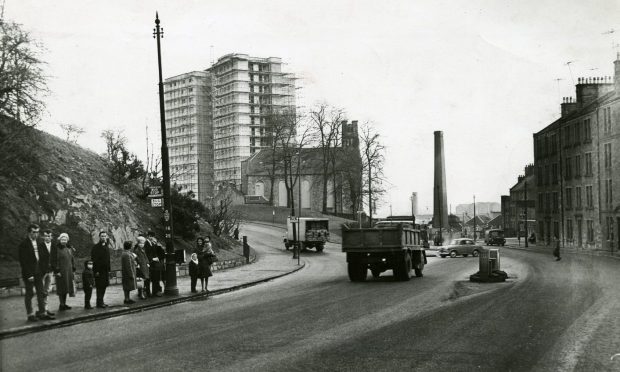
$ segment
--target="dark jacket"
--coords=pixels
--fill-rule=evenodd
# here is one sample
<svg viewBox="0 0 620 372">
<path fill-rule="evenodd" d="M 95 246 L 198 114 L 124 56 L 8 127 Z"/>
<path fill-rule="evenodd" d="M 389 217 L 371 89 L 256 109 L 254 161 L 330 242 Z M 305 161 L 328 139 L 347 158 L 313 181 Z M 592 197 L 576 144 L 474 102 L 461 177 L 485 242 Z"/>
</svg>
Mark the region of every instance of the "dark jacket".
<svg viewBox="0 0 620 372">
<path fill-rule="evenodd" d="M 36 275 L 42 275 L 48 272 L 49 268 L 49 253 L 41 241 L 37 241 L 39 260 L 35 257 L 34 249 L 29 238 L 25 238 L 19 246 L 18 250 L 22 276 L 25 280 Z"/>
<path fill-rule="evenodd" d="M 91 251 L 91 259 L 93 262 L 93 271 L 95 275 L 96 281 L 98 286 L 105 286 L 109 285 L 109 279 L 108 275 L 111 269 L 110 258 L 109 245 L 99 242 L 94 245 Z"/>
<path fill-rule="evenodd" d="M 154 244 L 147 240 L 145 243 L 145 252 L 149 262 L 150 266 L 150 270 L 157 270 L 161 271 L 165 269 L 164 261 L 165 259 L 165 251 L 162 246 L 158 244 Z M 156 256 L 159 260 L 159 262 L 153 260 Z"/>
<path fill-rule="evenodd" d="M 85 267 L 82 273 L 82 279 L 83 287 L 84 289 L 93 288 L 95 285 L 95 279 L 94 274 L 92 270 Z"/>
</svg>

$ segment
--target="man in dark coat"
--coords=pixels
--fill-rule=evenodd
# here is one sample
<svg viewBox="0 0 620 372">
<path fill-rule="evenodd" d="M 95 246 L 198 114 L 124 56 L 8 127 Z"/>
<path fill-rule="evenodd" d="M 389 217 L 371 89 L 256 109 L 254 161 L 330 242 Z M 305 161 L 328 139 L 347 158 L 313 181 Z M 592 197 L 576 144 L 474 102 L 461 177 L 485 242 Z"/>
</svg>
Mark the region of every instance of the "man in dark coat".
<svg viewBox="0 0 620 372">
<path fill-rule="evenodd" d="M 39 230 L 39 226 L 35 224 L 28 225 L 28 237 L 19 244 L 19 258 L 23 280 L 25 285 L 26 292 L 25 297 L 25 304 L 28 320 L 32 322 L 38 319 L 47 320 L 55 318 L 45 312 L 45 302 L 46 292 L 44 287 L 43 278 L 47 272 L 49 265 L 49 254 L 38 240 Z M 35 288 L 38 302 L 38 310 L 36 316 L 33 310 L 32 301 Z"/>
<path fill-rule="evenodd" d="M 99 242 L 92 247 L 91 254 L 91 259 L 93 262 L 93 271 L 95 276 L 96 298 L 96 306 L 99 308 L 104 308 L 109 306 L 104 303 L 104 297 L 106 289 L 109 284 L 109 273 L 111 268 L 110 259 L 110 250 L 108 237 L 106 231 L 101 231 L 99 234 Z"/>
<path fill-rule="evenodd" d="M 147 235 L 148 239 L 145 243 L 145 251 L 149 261 L 150 277 L 152 288 L 151 294 L 158 297 L 162 296 L 162 288 L 159 282 L 163 280 L 162 278 L 165 268 L 165 251 L 161 245 L 158 242 L 153 232 L 149 231 Z"/>
</svg>

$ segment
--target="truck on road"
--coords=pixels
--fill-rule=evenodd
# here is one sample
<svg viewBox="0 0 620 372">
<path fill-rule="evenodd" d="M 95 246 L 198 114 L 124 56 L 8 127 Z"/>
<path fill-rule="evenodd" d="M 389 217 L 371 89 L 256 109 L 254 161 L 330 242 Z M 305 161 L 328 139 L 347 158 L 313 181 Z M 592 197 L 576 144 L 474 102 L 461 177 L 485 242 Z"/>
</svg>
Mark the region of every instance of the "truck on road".
<svg viewBox="0 0 620 372">
<path fill-rule="evenodd" d="M 348 275 L 351 281 L 357 282 L 366 280 L 368 268 L 374 277 L 379 277 L 381 273 L 387 270 L 393 270 L 394 277 L 398 280 L 405 281 L 410 280 L 412 268 L 417 277 L 423 277 L 423 269 L 427 261 L 420 230 L 406 224 L 379 224 L 371 228 L 356 228 L 343 225 L 342 230 L 342 251 L 346 253 Z"/>
<path fill-rule="evenodd" d="M 301 217 L 296 218 L 287 217 L 287 233 L 284 239 L 284 243 L 287 250 L 296 243 L 296 238 L 298 238 L 300 245 L 300 250 L 308 248 L 315 248 L 318 252 L 322 252 L 326 242 L 328 242 L 330 237 L 329 228 L 329 218 L 323 218 Z M 295 228 L 295 233 L 293 232 L 293 228 Z"/>
</svg>

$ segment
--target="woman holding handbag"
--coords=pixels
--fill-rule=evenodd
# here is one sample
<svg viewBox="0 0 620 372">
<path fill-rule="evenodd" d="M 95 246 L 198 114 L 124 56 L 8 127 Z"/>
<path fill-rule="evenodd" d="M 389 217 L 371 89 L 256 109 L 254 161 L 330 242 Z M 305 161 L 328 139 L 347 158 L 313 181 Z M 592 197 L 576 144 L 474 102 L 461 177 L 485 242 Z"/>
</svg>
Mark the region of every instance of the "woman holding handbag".
<svg viewBox="0 0 620 372">
<path fill-rule="evenodd" d="M 54 272 L 56 281 L 56 291 L 60 301 L 59 311 L 69 310 L 72 307 L 66 304 L 67 295 L 74 297 L 75 293 L 74 279 L 73 277 L 76 270 L 72 247 L 68 244 L 69 240 L 69 235 L 66 233 L 60 233 L 58 240 L 58 244 L 52 247 L 51 258 L 51 265 Z"/>
</svg>

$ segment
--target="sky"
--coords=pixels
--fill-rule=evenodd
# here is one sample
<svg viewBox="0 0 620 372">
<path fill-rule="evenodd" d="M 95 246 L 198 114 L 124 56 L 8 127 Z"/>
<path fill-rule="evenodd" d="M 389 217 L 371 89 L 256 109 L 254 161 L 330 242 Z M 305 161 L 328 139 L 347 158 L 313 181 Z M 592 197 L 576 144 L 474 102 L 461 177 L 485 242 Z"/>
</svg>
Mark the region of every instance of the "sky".
<svg viewBox="0 0 620 372">
<path fill-rule="evenodd" d="M 613 76 L 613 65 L 620 40 L 620 1 L 543 0 L 393 1 L 334 0 L 324 1 L 215 1 L 57 0 L 53 1 L 3 0 L 4 18 L 22 24 L 46 49 L 44 56 L 51 92 L 40 128 L 62 137 L 59 123 L 71 123 L 85 128 L 77 143 L 102 154 L 106 147 L 99 135 L 103 129 L 122 129 L 129 140 L 129 149 L 145 159 L 147 125 L 151 142 L 159 139 L 159 120 L 156 42 L 151 35 L 157 10 L 164 29 L 162 60 L 164 78 L 209 67 L 212 60 L 228 53 L 243 53 L 258 57 L 282 57 L 285 71 L 298 75 L 298 105 L 308 108 L 321 101 L 345 109 L 349 120 L 373 123 L 386 150 L 384 171 L 388 189 L 377 215 L 410 214 L 410 192 L 418 192 L 419 213 L 433 212 L 433 131 L 442 131 L 444 136 L 448 202 L 454 212 L 456 205 L 474 201 L 500 202 L 500 195 L 507 195 L 526 165 L 533 162 L 533 134 L 559 117 L 561 97 L 574 96 L 577 77 Z"/>
</svg>

